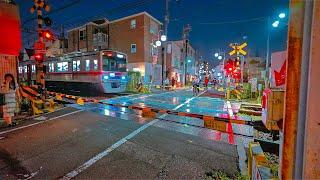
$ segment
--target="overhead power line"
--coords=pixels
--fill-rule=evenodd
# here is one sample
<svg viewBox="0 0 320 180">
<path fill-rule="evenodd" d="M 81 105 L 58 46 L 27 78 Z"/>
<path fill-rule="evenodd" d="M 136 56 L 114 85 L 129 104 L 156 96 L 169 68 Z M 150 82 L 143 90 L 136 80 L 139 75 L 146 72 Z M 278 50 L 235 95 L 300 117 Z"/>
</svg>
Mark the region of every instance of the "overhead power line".
<svg viewBox="0 0 320 180">
<path fill-rule="evenodd" d="M 132 2 L 131 2 L 108 10 L 101 10 L 97 13 L 95 15 L 89 16 L 83 18 L 77 19 L 71 18 L 64 21 L 63 25 L 64 25 L 66 29 L 75 27 L 87 22 L 101 18 L 103 18 L 109 15 L 109 16 L 118 13 L 125 12 L 128 10 L 130 10 L 150 3 L 156 0 L 140 0 Z M 78 22 L 73 22 L 76 21 Z"/>
<path fill-rule="evenodd" d="M 267 19 L 267 17 L 256 17 L 258 18 L 245 19 L 233 21 L 229 21 L 215 22 L 209 22 L 197 23 L 195 24 L 208 25 L 216 25 L 227 24 L 231 24 L 242 23 L 247 22 L 258 21 Z"/>
</svg>

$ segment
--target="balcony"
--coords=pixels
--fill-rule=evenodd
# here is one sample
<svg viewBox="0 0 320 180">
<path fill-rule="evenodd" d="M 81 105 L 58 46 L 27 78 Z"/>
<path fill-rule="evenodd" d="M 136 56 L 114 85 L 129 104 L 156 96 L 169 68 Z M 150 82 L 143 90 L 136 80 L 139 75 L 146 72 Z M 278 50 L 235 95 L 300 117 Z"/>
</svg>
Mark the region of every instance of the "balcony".
<svg viewBox="0 0 320 180">
<path fill-rule="evenodd" d="M 108 43 L 107 40 L 108 36 L 106 34 L 102 33 L 95 33 L 97 34 L 93 34 L 93 45 L 95 49 L 105 49 L 108 47 Z"/>
</svg>

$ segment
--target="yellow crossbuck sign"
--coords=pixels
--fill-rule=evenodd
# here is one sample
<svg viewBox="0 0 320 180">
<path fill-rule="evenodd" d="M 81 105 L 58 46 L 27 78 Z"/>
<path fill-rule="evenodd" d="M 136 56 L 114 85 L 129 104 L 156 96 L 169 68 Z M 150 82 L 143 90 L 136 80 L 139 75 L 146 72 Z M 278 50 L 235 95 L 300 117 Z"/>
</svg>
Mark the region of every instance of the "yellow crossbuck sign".
<svg viewBox="0 0 320 180">
<path fill-rule="evenodd" d="M 229 53 L 230 57 L 231 56 L 237 53 L 239 53 L 243 55 L 245 55 L 248 53 L 244 50 L 242 49 L 247 46 L 247 43 L 244 43 L 242 44 L 238 46 L 239 45 L 235 45 L 233 44 L 229 46 L 233 48 L 234 49 L 230 52 Z"/>
</svg>

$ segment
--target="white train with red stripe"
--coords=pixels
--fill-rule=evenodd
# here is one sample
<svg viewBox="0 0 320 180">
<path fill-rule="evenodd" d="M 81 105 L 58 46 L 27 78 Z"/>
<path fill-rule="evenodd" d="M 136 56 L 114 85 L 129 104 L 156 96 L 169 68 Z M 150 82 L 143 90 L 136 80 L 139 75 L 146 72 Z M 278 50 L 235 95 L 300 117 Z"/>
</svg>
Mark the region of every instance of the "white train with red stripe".
<svg viewBox="0 0 320 180">
<path fill-rule="evenodd" d="M 126 54 L 120 52 L 109 50 L 104 50 L 100 51 L 71 53 L 59 57 L 47 58 L 44 63 L 46 66 L 46 89 L 58 92 L 68 92 L 74 94 L 93 94 L 101 92 L 106 93 L 121 93 L 126 90 L 127 82 L 127 58 Z M 30 78 L 35 81 L 35 70 L 34 61 L 23 61 L 19 65 L 19 70 L 20 78 L 26 79 Z"/>
</svg>

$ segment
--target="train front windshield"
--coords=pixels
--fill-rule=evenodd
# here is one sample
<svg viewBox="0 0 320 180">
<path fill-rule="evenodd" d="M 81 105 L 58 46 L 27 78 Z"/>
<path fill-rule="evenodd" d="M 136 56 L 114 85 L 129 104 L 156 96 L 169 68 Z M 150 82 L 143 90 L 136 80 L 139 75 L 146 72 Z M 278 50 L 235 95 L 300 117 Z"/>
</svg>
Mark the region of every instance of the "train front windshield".
<svg viewBox="0 0 320 180">
<path fill-rule="evenodd" d="M 104 71 L 111 71 L 126 72 L 127 67 L 127 63 L 126 56 L 121 54 L 106 54 L 102 56 L 103 70 Z"/>
</svg>

